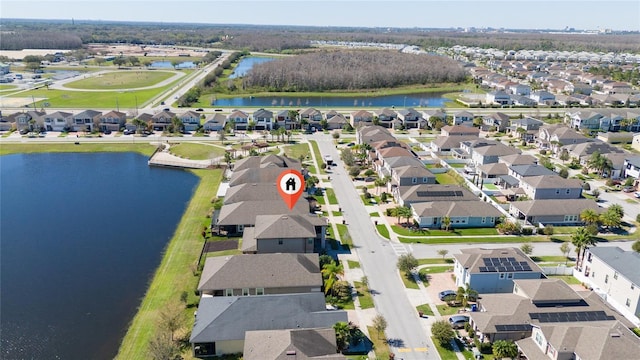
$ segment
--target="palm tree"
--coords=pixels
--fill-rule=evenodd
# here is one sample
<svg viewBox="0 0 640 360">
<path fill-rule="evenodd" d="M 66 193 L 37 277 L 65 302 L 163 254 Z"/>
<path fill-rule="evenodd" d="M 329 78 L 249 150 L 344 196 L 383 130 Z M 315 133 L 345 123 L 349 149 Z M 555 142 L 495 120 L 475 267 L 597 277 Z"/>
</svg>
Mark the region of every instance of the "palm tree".
<svg viewBox="0 0 640 360">
<path fill-rule="evenodd" d="M 619 204 L 613 204 L 606 210 L 614 212 L 618 214 L 620 218 L 624 217 L 624 211 L 623 207 Z"/>
<path fill-rule="evenodd" d="M 618 212 L 610 207 L 607 211 L 606 211 L 600 216 L 600 220 L 602 223 L 602 225 L 607 227 L 608 228 L 616 228 L 620 226 L 621 224 L 621 217 Z"/>
<path fill-rule="evenodd" d="M 579 227 L 576 231 L 571 237 L 571 241 L 575 248 L 578 256 L 576 260 L 576 269 L 579 269 L 581 262 L 583 259 L 584 253 L 587 248 L 596 244 L 596 240 L 592 236 L 585 227 Z"/>
<path fill-rule="evenodd" d="M 321 272 L 325 281 L 325 285 L 324 289 L 326 295 L 331 291 L 339 276 L 344 274 L 344 269 L 341 263 L 331 262 L 332 263 L 325 264 Z"/>
<path fill-rule="evenodd" d="M 451 218 L 448 216 L 446 216 L 442 218 L 442 224 L 444 225 L 445 229 L 445 231 L 448 231 L 451 224 Z"/>
<path fill-rule="evenodd" d="M 593 209 L 584 209 L 580 214 L 580 219 L 586 223 L 587 225 L 594 224 L 599 223 L 597 222 L 601 219 L 597 212 Z"/>
<path fill-rule="evenodd" d="M 180 119 L 176 116 L 174 116 L 171 120 L 172 125 L 173 127 L 173 131 L 174 133 L 178 133 L 181 132 L 184 126 L 184 125 L 181 119 Z"/>
<path fill-rule="evenodd" d="M 287 113 L 288 118 L 294 122 L 294 124 L 293 128 L 295 128 L 298 121 L 299 112 L 296 110 L 289 110 Z"/>
<path fill-rule="evenodd" d="M 351 338 L 351 330 L 349 324 L 346 322 L 337 322 L 333 327 L 336 334 L 336 341 L 338 349 L 342 350 L 347 348 L 350 342 Z"/>
</svg>

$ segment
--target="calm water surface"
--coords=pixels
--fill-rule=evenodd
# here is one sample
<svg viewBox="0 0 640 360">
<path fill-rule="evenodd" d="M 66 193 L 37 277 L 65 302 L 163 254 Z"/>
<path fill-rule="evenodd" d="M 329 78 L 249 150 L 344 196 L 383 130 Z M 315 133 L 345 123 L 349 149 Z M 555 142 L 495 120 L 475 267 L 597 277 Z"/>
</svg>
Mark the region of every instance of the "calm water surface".
<svg viewBox="0 0 640 360">
<path fill-rule="evenodd" d="M 259 64 L 275 60 L 275 58 L 265 57 L 245 57 L 240 60 L 234 71 L 228 78 L 235 78 L 244 76 L 255 64 Z"/>
<path fill-rule="evenodd" d="M 160 261 L 162 250 L 170 239 L 199 179 L 188 172 L 147 167 L 145 156 L 131 153 L 99 153 L 95 154 L 20 154 L 0 157 L 0 318 L 1 334 L 0 359 L 111 359 L 116 355 L 119 344 L 145 292 L 150 277 Z"/>
</svg>

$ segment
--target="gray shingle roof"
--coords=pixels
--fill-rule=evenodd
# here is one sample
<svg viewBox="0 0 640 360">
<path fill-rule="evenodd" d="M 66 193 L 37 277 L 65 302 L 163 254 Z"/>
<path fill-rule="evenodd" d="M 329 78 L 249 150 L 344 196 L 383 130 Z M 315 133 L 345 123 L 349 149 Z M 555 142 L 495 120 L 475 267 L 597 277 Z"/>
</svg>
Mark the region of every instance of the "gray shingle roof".
<svg viewBox="0 0 640 360">
<path fill-rule="evenodd" d="M 633 251 L 625 251 L 618 247 L 591 247 L 588 251 L 603 261 L 620 274 L 631 281 L 637 286 L 640 286 L 640 254 Z"/>
<path fill-rule="evenodd" d="M 289 360 L 293 357 L 297 360 L 315 359 L 330 360 L 339 360 L 346 359 L 344 355 L 336 353 L 336 343 L 335 330 L 332 328 L 324 328 L 320 329 L 300 329 L 280 330 L 250 331 L 246 332 L 243 356 L 244 360 L 262 360 L 266 359 L 281 360 Z"/>
<path fill-rule="evenodd" d="M 517 248 L 502 248 L 494 249 L 474 248 L 460 249 L 462 254 L 454 254 L 454 258 L 465 268 L 469 270 L 470 273 L 480 273 L 480 267 L 485 267 L 483 259 L 488 258 L 497 258 L 514 257 L 518 262 L 526 261 L 533 271 L 542 273 L 542 269 L 519 249 Z M 459 256 L 461 255 L 467 255 L 465 256 Z"/>
<path fill-rule="evenodd" d="M 234 297 L 203 297 L 200 302 L 190 339 L 190 343 L 204 343 L 229 340 L 244 340 L 246 331 L 331 327 L 337 322 L 348 322 L 347 313 L 343 311 L 327 311 L 323 292 L 315 293 Z"/>
<path fill-rule="evenodd" d="M 311 217 L 311 216 L 291 214 L 283 215 L 260 215 L 256 216 L 255 231 L 255 239 L 294 238 L 311 238 L 316 236 L 314 224 L 312 221 L 319 219 L 317 216 Z"/>
<path fill-rule="evenodd" d="M 213 225 L 255 225 L 257 215 L 304 214 L 309 214 L 309 203 L 305 198 L 301 197 L 296 203 L 291 211 L 282 199 L 272 200 L 265 200 L 243 201 L 231 204 L 223 205 L 218 216 L 218 223 Z"/>
<path fill-rule="evenodd" d="M 261 200 L 277 200 L 281 199 L 274 180 L 274 182 L 258 183 L 249 183 L 233 186 L 228 189 L 224 197 L 224 204 L 230 204 L 242 201 Z"/>
<path fill-rule="evenodd" d="M 442 217 L 446 216 L 453 217 L 498 217 L 502 214 L 498 210 L 491 205 L 483 201 L 476 201 L 455 202 L 447 201 L 429 202 L 413 203 L 411 206 L 418 215 L 422 217 Z"/>
<path fill-rule="evenodd" d="M 322 287 L 322 277 L 320 271 L 318 254 L 303 254 L 279 253 L 277 254 L 262 254 L 240 255 L 225 257 L 213 257 L 207 258 L 198 287 L 199 291 L 215 290 L 219 289 L 260 288 L 305 287 Z"/>
<path fill-rule="evenodd" d="M 522 181 L 537 189 L 550 188 L 554 189 L 559 188 L 582 188 L 582 184 L 580 180 L 576 179 L 565 179 L 557 175 L 543 175 L 539 176 L 533 176 L 525 178 Z"/>
<path fill-rule="evenodd" d="M 575 215 L 579 214 L 586 209 L 592 209 L 599 212 L 599 206 L 593 199 L 580 198 L 582 199 L 552 199 L 532 200 L 512 202 L 511 205 L 527 216 L 543 216 L 566 215 Z"/>
<path fill-rule="evenodd" d="M 301 166 L 298 160 L 289 158 L 288 157 L 270 154 L 266 156 L 251 156 L 237 161 L 234 165 L 234 171 L 239 171 L 244 170 L 250 168 L 263 168 L 268 167 L 272 165 L 282 168 L 292 168 L 297 170 L 301 170 Z"/>
<path fill-rule="evenodd" d="M 461 186 L 455 185 L 423 184 L 410 186 L 401 186 L 398 188 L 401 198 L 406 202 L 411 202 L 448 201 L 474 201 L 478 199 L 475 195 L 465 188 Z"/>
<path fill-rule="evenodd" d="M 537 176 L 546 175 L 556 175 L 556 173 L 552 171 L 541 165 L 533 164 L 526 165 L 513 165 L 509 168 L 515 173 L 523 177 Z"/>
</svg>

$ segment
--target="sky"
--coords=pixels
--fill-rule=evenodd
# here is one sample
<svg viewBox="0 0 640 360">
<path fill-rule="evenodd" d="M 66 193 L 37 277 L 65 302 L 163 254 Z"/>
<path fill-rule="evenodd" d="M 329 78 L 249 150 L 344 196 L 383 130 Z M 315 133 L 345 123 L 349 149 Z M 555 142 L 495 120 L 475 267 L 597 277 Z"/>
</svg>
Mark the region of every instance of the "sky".
<svg viewBox="0 0 640 360">
<path fill-rule="evenodd" d="M 0 25 L 3 18 L 123 21 L 177 22 L 184 23 L 330 26 L 425 28 L 467 28 L 552 29 L 601 30 L 606 29 L 640 31 L 640 0 L 568 0 L 546 1 L 514 0 L 437 0 L 392 1 L 388 0 L 251 0 L 220 1 L 216 0 L 65 0 L 0 0 Z"/>
</svg>

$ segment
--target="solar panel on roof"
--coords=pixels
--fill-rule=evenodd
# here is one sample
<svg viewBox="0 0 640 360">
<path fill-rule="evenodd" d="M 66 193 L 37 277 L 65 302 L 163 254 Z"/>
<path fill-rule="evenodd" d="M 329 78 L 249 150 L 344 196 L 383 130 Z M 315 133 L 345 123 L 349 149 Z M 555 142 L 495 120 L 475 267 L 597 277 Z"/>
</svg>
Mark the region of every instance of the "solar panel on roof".
<svg viewBox="0 0 640 360">
<path fill-rule="evenodd" d="M 492 266 L 492 264 L 491 260 L 487 258 L 484 258 L 482 259 L 485 266 Z"/>
<path fill-rule="evenodd" d="M 506 259 L 510 262 L 516 262 L 516 259 L 513 257 L 509 257 Z"/>
<path fill-rule="evenodd" d="M 488 272 L 487 267 L 479 267 L 479 271 L 482 272 Z"/>
<path fill-rule="evenodd" d="M 612 320 L 616 319 L 612 316 L 607 315 L 604 311 L 588 311 L 586 312 L 564 312 L 542 313 L 530 313 L 529 315 L 531 319 L 538 319 L 538 321 L 542 323 L 555 322 L 576 322 L 599 321 Z"/>
<path fill-rule="evenodd" d="M 488 271 L 489 272 L 495 272 L 498 270 L 493 266 L 489 266 L 487 267 Z"/>
</svg>

